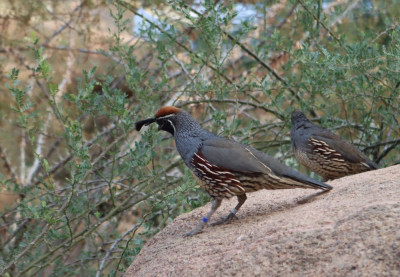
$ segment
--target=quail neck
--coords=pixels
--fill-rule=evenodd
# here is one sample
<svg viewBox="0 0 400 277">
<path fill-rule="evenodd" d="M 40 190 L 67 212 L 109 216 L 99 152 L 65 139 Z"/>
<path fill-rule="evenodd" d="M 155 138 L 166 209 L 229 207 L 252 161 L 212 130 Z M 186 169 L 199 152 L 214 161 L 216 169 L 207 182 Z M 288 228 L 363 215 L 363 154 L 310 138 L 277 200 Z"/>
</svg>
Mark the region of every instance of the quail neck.
<svg viewBox="0 0 400 277">
<path fill-rule="evenodd" d="M 296 148 L 298 144 L 302 143 L 306 143 L 308 133 L 307 129 L 313 127 L 313 123 L 309 121 L 301 111 L 296 110 L 292 112 L 291 120 L 292 124 L 291 133 L 291 142 L 294 148 Z M 296 136 L 303 139 L 299 140 L 296 143 L 295 137 L 295 133 L 298 135 Z"/>
<path fill-rule="evenodd" d="M 178 152 L 183 158 L 187 166 L 192 167 L 190 162 L 194 154 L 201 146 L 206 139 L 219 137 L 209 132 L 201 127 L 199 123 L 197 123 L 191 115 L 184 111 L 179 111 L 176 115 L 173 122 L 176 131 L 174 135 Z"/>
</svg>

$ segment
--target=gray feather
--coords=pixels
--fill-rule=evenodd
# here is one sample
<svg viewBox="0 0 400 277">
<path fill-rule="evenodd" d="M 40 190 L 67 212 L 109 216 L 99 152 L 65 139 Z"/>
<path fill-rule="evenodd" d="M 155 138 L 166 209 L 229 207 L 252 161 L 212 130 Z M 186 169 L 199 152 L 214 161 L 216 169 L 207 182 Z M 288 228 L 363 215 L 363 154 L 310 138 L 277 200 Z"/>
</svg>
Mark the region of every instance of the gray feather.
<svg viewBox="0 0 400 277">
<path fill-rule="evenodd" d="M 205 141 L 199 150 L 209 162 L 226 169 L 237 172 L 242 172 L 266 174 L 272 174 L 278 177 L 284 177 L 316 187 L 326 189 L 331 189 L 330 186 L 302 174 L 286 166 L 270 156 L 251 147 L 242 145 L 242 144 L 222 138 L 214 138 Z"/>
<path fill-rule="evenodd" d="M 266 173 L 266 168 L 261 164 L 259 160 L 249 153 L 249 152 L 242 144 L 223 138 L 218 137 L 206 140 L 205 140 L 199 150 L 209 162 L 218 166 L 224 168 L 238 172 L 259 173 Z"/>
</svg>

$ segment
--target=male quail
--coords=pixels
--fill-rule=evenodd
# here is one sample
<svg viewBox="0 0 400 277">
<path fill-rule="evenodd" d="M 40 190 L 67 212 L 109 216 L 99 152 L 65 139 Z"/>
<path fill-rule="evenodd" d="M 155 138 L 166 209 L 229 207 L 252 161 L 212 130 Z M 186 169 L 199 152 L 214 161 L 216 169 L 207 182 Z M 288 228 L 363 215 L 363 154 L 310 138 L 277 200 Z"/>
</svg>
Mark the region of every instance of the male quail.
<svg viewBox="0 0 400 277">
<path fill-rule="evenodd" d="M 177 149 L 186 164 L 198 179 L 201 187 L 207 191 L 211 197 L 211 209 L 196 228 L 184 236 L 189 236 L 200 232 L 205 224 L 209 221 L 212 215 L 218 208 L 224 198 L 229 198 L 236 196 L 239 204 L 226 216 L 211 225 L 219 224 L 231 221 L 237 212 L 246 200 L 246 193 L 264 189 L 284 189 L 305 188 L 331 190 L 331 186 L 315 180 L 289 168 L 267 155 L 250 147 L 216 135 L 205 130 L 194 120 L 190 114 L 175 107 L 167 106 L 160 109 L 153 118 L 142 120 L 135 124 L 136 130 L 140 130 L 143 125 L 148 125 L 154 122 L 158 123 L 158 129 L 166 131 L 174 136 Z"/>
<path fill-rule="evenodd" d="M 324 181 L 371 170 L 379 168 L 376 164 L 367 158 L 365 155 L 349 142 L 337 135 L 327 130 L 313 124 L 301 111 L 295 110 L 291 116 L 292 125 L 291 132 L 291 141 L 295 156 L 298 161 L 309 169 L 322 176 Z"/>
</svg>

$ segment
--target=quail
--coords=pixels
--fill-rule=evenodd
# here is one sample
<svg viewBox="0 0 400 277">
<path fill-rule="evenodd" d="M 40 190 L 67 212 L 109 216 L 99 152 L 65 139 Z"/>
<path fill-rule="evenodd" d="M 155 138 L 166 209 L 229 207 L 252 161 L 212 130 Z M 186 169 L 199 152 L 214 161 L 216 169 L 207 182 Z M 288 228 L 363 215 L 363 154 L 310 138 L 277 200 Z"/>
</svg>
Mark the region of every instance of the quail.
<svg viewBox="0 0 400 277">
<path fill-rule="evenodd" d="M 201 187 L 206 190 L 211 197 L 211 209 L 193 230 L 184 235 L 189 236 L 199 233 L 208 222 L 213 214 L 219 207 L 224 198 L 237 197 L 238 203 L 234 209 L 226 216 L 210 225 L 214 225 L 228 222 L 235 218 L 236 214 L 247 198 L 246 193 L 252 192 L 262 189 L 287 189 L 304 188 L 330 190 L 332 187 L 322 182 L 313 179 L 289 168 L 271 157 L 253 148 L 219 136 L 207 131 L 200 126 L 189 113 L 172 106 L 161 107 L 155 115 L 155 117 L 139 121 L 134 125 L 139 132 L 142 126 L 157 123 L 159 130 L 167 131 L 175 138 L 177 150 L 198 181 Z"/>
<path fill-rule="evenodd" d="M 291 132 L 291 142 L 296 159 L 302 164 L 317 174 L 323 176 L 323 182 L 345 176 L 376 169 L 379 167 L 353 145 L 344 139 L 328 130 L 320 127 L 312 123 L 301 111 L 295 110 L 291 116 L 292 125 Z"/>
</svg>

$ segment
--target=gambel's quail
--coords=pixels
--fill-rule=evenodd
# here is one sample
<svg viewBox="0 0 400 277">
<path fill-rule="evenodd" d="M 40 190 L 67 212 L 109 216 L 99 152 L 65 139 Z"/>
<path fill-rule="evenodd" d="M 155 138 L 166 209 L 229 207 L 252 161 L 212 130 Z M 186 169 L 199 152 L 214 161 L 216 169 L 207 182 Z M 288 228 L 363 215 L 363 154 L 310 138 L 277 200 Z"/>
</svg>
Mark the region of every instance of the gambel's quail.
<svg viewBox="0 0 400 277">
<path fill-rule="evenodd" d="M 160 109 L 153 118 L 142 120 L 135 124 L 136 130 L 140 130 L 143 125 L 148 125 L 154 122 L 158 123 L 158 129 L 166 131 L 174 136 L 177 149 L 185 163 L 199 180 L 201 187 L 207 191 L 211 197 L 211 209 L 196 228 L 184 236 L 189 236 L 200 232 L 205 224 L 209 222 L 210 218 L 220 205 L 223 199 L 237 196 L 238 204 L 227 216 L 216 222 L 212 223 L 212 225 L 228 222 L 232 220 L 247 198 L 246 193 L 264 189 L 285 189 L 306 188 L 328 190 L 332 189 L 329 185 L 315 180 L 289 168 L 267 155 L 250 147 L 216 135 L 205 130 L 194 120 L 190 114 L 175 107 L 167 106 Z"/>
<path fill-rule="evenodd" d="M 291 132 L 291 142 L 296 159 L 302 164 L 314 172 L 322 176 L 324 181 L 339 178 L 345 176 L 372 170 L 379 167 L 353 145 L 344 139 L 328 130 L 315 125 L 300 111 L 294 110 L 291 116 L 292 125 Z"/>
</svg>

